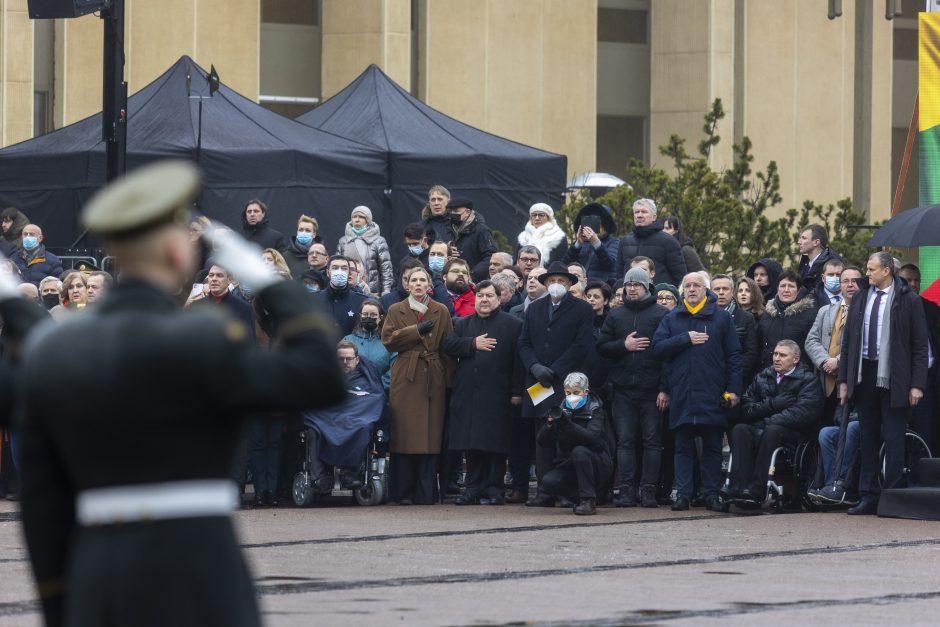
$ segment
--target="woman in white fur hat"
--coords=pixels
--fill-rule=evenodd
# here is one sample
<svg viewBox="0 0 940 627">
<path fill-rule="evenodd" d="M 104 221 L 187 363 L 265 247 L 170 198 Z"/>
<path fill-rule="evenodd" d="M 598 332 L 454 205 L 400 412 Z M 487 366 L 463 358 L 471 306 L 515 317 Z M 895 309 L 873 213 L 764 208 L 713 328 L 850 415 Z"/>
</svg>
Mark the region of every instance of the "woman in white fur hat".
<svg viewBox="0 0 940 627">
<path fill-rule="evenodd" d="M 553 261 L 563 261 L 568 245 L 565 233 L 555 222 L 553 209 L 547 203 L 536 203 L 529 208 L 530 220 L 518 237 L 519 246 L 532 245 L 539 249 L 541 256 L 541 266 L 548 267 Z"/>
<path fill-rule="evenodd" d="M 344 236 L 338 241 L 337 253 L 362 263 L 365 275 L 365 279 L 371 293 L 375 295 L 384 295 L 391 291 L 394 281 L 394 273 L 387 242 L 381 235 L 379 227 L 373 220 L 371 209 L 365 206 L 356 206 L 351 213 L 351 220 L 346 224 Z"/>
</svg>

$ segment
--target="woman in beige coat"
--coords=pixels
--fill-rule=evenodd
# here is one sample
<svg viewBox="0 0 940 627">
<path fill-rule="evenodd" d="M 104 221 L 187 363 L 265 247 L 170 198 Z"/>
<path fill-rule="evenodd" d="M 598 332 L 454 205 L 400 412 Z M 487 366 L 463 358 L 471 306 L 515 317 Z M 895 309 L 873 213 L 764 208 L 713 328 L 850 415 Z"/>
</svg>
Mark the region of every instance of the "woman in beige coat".
<svg viewBox="0 0 940 627">
<path fill-rule="evenodd" d="M 408 279 L 409 298 L 389 308 L 382 334 L 382 340 L 388 351 L 399 353 L 392 367 L 389 400 L 391 415 L 391 500 L 404 504 L 431 504 L 434 499 L 434 486 L 437 456 L 441 450 L 444 422 L 446 389 L 450 382 L 452 368 L 448 358 L 440 351 L 443 341 L 453 330 L 451 319 L 446 307 L 431 299 L 428 293 L 431 288 L 430 277 L 424 269 L 415 269 Z"/>
</svg>

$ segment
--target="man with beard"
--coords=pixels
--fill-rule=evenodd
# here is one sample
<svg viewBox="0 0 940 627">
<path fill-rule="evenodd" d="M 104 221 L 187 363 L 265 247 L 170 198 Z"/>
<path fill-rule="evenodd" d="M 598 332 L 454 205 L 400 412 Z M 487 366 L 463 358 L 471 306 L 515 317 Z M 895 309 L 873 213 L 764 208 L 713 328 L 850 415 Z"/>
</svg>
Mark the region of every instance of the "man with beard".
<svg viewBox="0 0 940 627">
<path fill-rule="evenodd" d="M 686 264 L 678 240 L 664 231 L 662 222 L 657 219 L 657 207 L 651 199 L 642 198 L 634 202 L 633 207 L 634 226 L 632 232 L 620 239 L 617 272 L 618 276 L 623 276 L 631 260 L 638 256 L 646 256 L 653 260 L 656 281 L 676 285 L 686 273 Z"/>
<path fill-rule="evenodd" d="M 486 280 L 477 286 L 474 314 L 457 320 L 452 334 L 444 339 L 443 350 L 458 362 L 454 378 L 450 407 L 448 443 L 451 451 L 465 452 L 467 463 L 465 491 L 456 501 L 456 505 L 487 504 L 503 504 L 503 478 L 513 422 L 513 406 L 521 405 L 523 373 L 516 346 L 523 322 L 499 309 L 501 287 Z"/>
<path fill-rule="evenodd" d="M 463 317 L 473 314 L 475 298 L 473 286 L 470 281 L 470 265 L 463 259 L 455 258 L 446 263 L 444 274 L 445 283 L 456 317 Z"/>
</svg>

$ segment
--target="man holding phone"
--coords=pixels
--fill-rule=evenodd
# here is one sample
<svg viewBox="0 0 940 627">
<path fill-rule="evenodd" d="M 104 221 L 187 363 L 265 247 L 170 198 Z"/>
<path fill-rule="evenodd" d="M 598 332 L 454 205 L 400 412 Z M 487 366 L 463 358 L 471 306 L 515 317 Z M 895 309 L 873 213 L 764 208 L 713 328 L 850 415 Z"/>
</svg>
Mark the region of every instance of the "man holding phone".
<svg viewBox="0 0 940 627">
<path fill-rule="evenodd" d="M 617 231 L 610 207 L 597 203 L 589 203 L 582 208 L 575 219 L 576 238 L 568 249 L 564 260 L 565 264 L 579 263 L 586 269 L 588 281 L 597 280 L 613 285 L 617 278 L 615 270 L 619 240 L 612 235 Z"/>
</svg>

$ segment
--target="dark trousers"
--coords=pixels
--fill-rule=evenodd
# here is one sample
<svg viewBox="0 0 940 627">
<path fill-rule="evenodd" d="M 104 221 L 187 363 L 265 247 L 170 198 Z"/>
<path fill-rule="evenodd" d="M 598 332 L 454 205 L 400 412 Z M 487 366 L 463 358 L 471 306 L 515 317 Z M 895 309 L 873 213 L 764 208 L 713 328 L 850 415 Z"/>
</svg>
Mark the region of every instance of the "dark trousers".
<svg viewBox="0 0 940 627">
<path fill-rule="evenodd" d="M 695 437 L 700 436 L 702 442 L 701 465 L 701 496 L 706 498 L 718 494 L 721 474 L 722 452 L 722 440 L 723 428 L 714 426 L 684 424 L 674 430 L 675 445 L 674 464 L 678 495 L 691 499 L 693 494 L 694 476 Z"/>
<path fill-rule="evenodd" d="M 903 408 L 891 408 L 889 390 L 876 387 L 877 370 L 878 362 L 862 359 L 862 382 L 855 387 L 853 402 L 859 414 L 860 432 L 860 442 L 859 457 L 861 461 L 859 489 L 861 495 L 877 496 L 881 493 L 877 478 L 880 468 L 879 452 L 882 439 L 884 441 L 886 454 L 884 487 L 889 488 L 898 487 L 903 473 L 904 443 L 908 411 Z"/>
<path fill-rule="evenodd" d="M 546 473 L 541 482 L 541 489 L 544 493 L 555 496 L 563 496 L 572 501 L 583 499 L 597 499 L 597 492 L 606 488 L 602 484 L 612 472 L 612 463 L 607 455 L 601 455 L 584 446 L 579 445 L 573 448 L 569 458 L 559 466 Z"/>
<path fill-rule="evenodd" d="M 397 501 L 408 499 L 414 504 L 429 505 L 434 503 L 436 471 L 438 454 L 405 454 L 392 452 L 390 462 L 390 500 Z"/>
<path fill-rule="evenodd" d="M 675 447 L 675 439 L 673 431 L 669 427 L 668 411 L 660 413 L 660 419 L 663 449 L 661 457 L 661 464 L 658 497 L 670 497 L 675 481 L 674 463 Z"/>
<path fill-rule="evenodd" d="M 774 450 L 782 446 L 796 446 L 802 438 L 802 434 L 795 430 L 777 425 L 771 425 L 766 427 L 747 424 L 737 424 L 730 430 L 729 439 L 732 456 L 732 463 L 730 479 L 731 490 L 749 489 L 754 495 L 761 497 L 765 494 L 770 463 Z"/>
<path fill-rule="evenodd" d="M 533 452 L 535 437 L 532 417 L 521 417 L 521 408 L 515 408 L 512 425 L 510 445 L 509 466 L 512 477 L 512 489 L 527 493 L 529 485 L 529 470 Z"/>
<path fill-rule="evenodd" d="M 253 421 L 249 435 L 248 458 L 248 465 L 251 470 L 255 492 L 258 496 L 267 490 L 276 495 L 280 455 L 280 447 L 282 427 L 282 421 L 265 419 Z"/>
<path fill-rule="evenodd" d="M 631 491 L 635 489 L 635 478 L 637 470 L 637 435 L 639 432 L 642 445 L 642 468 L 640 478 L 640 487 L 653 487 L 658 483 L 662 451 L 661 417 L 654 400 L 640 400 L 632 398 L 618 390 L 614 394 L 612 413 L 613 426 L 617 441 L 617 464 L 621 494 L 625 489 Z"/>
<path fill-rule="evenodd" d="M 543 446 L 536 441 L 535 446 L 535 457 L 536 473 L 540 488 L 545 475 L 553 469 L 555 452 L 554 447 L 549 447 Z M 536 434 L 546 425 L 546 417 L 534 418 L 534 428 Z"/>
<path fill-rule="evenodd" d="M 933 426 L 935 419 L 935 391 L 933 383 L 936 379 L 936 365 L 928 371 L 928 384 L 923 391 L 923 397 L 916 407 L 912 409 L 911 424 L 911 428 L 924 439 L 928 446 L 933 446 L 932 441 L 934 430 Z"/>
<path fill-rule="evenodd" d="M 495 453 L 476 450 L 465 451 L 467 469 L 465 480 L 465 497 L 470 498 L 498 498 L 503 496 L 503 480 L 505 468 L 505 454 Z"/>
</svg>

